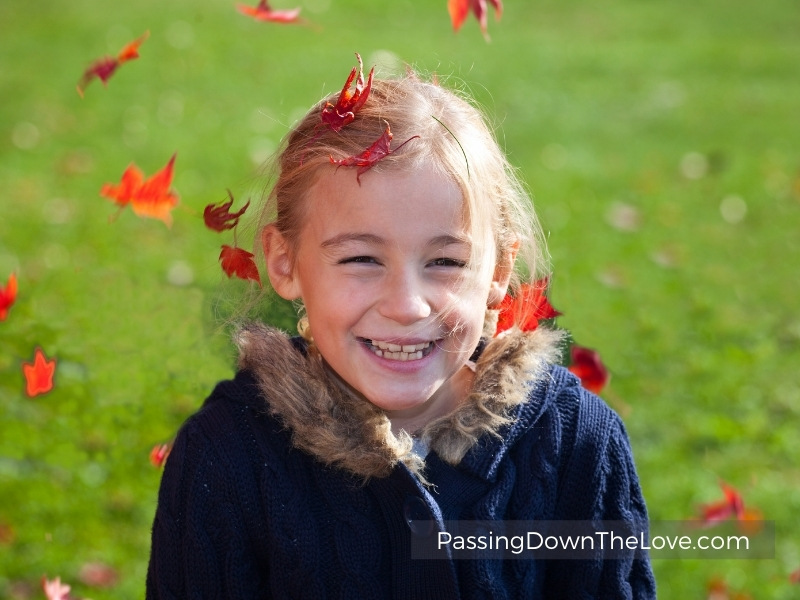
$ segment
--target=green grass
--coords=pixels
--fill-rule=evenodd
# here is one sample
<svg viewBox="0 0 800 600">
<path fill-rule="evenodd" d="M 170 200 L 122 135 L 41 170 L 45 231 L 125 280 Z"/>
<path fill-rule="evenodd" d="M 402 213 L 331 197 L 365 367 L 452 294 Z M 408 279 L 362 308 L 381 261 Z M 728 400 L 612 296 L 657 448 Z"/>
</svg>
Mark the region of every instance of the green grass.
<svg viewBox="0 0 800 600">
<path fill-rule="evenodd" d="M 151 446 L 168 440 L 218 380 L 232 374 L 233 354 L 220 320 L 247 283 L 226 280 L 216 263 L 220 244 L 231 240 L 203 228 L 202 207 L 225 198 L 227 187 L 241 200 L 261 189 L 255 159 L 275 147 L 295 117 L 321 95 L 338 89 L 359 51 L 369 67 L 381 51 L 471 90 L 491 114 L 502 143 L 534 193 L 554 257 L 552 303 L 565 314 L 558 320 L 580 344 L 598 349 L 614 375 L 604 397 L 625 416 L 652 519 L 680 519 L 695 515 L 697 504 L 717 500 L 719 477 L 740 488 L 746 500 L 779 525 L 775 560 L 762 561 L 656 561 L 654 565 L 662 598 L 704 598 L 707 580 L 716 575 L 758 598 L 790 598 L 797 595 L 786 576 L 800 565 L 800 481 L 798 423 L 800 408 L 800 322 L 797 266 L 800 224 L 800 15 L 796 2 L 580 0 L 569 2 L 508 0 L 500 23 L 490 19 L 491 44 L 485 44 L 472 18 L 457 35 L 450 30 L 445 1 L 299 0 L 314 28 L 258 24 L 237 14 L 234 2 L 196 1 L 109 3 L 92 0 L 36 4 L 7 0 L 0 5 L 0 283 L 13 271 L 19 276 L 19 298 L 0 330 L 0 530 L 13 532 L 0 536 L 0 598 L 40 597 L 39 577 L 61 575 L 81 598 L 141 598 L 159 476 L 147 459 Z M 172 229 L 125 211 L 110 223 L 115 207 L 97 195 L 103 182 L 116 182 L 129 162 L 153 174 L 177 151 L 175 187 L 182 197 Z M 151 32 L 138 60 L 122 66 L 107 87 L 92 82 L 82 100 L 73 87 L 87 64 L 97 56 L 113 53 L 147 29 Z M 59 359 L 55 391 L 27 399 L 20 364 L 31 360 L 36 346 Z M 112 589 L 93 589 L 77 581 L 82 564 L 101 560 L 119 570 L 120 582 Z M 265 307 L 269 320 L 288 328 L 293 320 L 286 305 Z M 170 284 L 170 269 L 189 267 L 193 276 L 187 285 Z M 701 169 L 692 176 L 690 153 L 699 153 Z"/>
</svg>

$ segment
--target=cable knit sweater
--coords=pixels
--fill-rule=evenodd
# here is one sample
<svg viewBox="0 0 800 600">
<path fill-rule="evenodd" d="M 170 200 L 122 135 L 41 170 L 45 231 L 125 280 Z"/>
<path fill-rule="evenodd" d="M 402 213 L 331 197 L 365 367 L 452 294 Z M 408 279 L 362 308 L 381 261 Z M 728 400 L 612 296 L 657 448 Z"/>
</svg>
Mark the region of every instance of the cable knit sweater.
<svg viewBox="0 0 800 600">
<path fill-rule="evenodd" d="M 423 431 L 430 452 L 424 460 L 412 451 L 411 441 L 394 437 L 381 411 L 353 397 L 308 364 L 321 363 L 303 343 L 255 326 L 241 336 L 240 370 L 233 380 L 220 383 L 197 414 L 183 425 L 165 467 L 154 525 L 147 588 L 147 599 L 223 598 L 228 599 L 306 598 L 442 600 L 457 599 L 642 599 L 655 597 L 655 585 L 647 557 L 630 555 L 612 559 L 597 553 L 587 560 L 424 560 L 412 557 L 412 541 L 445 531 L 447 521 L 646 520 L 646 512 L 623 423 L 600 399 L 583 389 L 571 373 L 544 360 L 557 339 L 545 333 L 490 343 L 478 361 L 475 386 L 467 406 Z M 368 405 L 355 418 L 348 402 Z"/>
</svg>

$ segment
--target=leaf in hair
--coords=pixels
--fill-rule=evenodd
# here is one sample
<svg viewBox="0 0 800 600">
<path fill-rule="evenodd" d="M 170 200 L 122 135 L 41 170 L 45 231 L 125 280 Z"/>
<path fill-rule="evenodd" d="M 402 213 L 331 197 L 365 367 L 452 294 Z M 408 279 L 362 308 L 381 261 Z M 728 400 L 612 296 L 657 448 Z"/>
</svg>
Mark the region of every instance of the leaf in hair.
<svg viewBox="0 0 800 600">
<path fill-rule="evenodd" d="M 96 78 L 106 85 L 111 76 L 115 73 L 119 66 L 128 61 L 139 58 L 138 50 L 141 45 L 149 36 L 149 31 L 146 31 L 143 35 L 128 44 L 114 57 L 107 56 L 96 60 L 87 68 L 76 87 L 80 96 L 83 97 L 85 89 L 92 80 Z"/>
<path fill-rule="evenodd" d="M 376 141 L 360 154 L 341 159 L 335 159 L 331 155 L 330 162 L 338 166 L 353 167 L 357 167 L 357 180 L 360 186 L 360 176 L 371 168 L 378 162 L 390 154 L 396 152 L 411 140 L 420 137 L 417 135 L 413 136 L 401 144 L 393 152 L 390 148 L 391 141 L 393 137 L 388 121 L 386 124 L 386 128 L 382 134 Z"/>
<path fill-rule="evenodd" d="M 516 325 L 523 331 L 532 331 L 537 328 L 540 320 L 554 318 L 562 314 L 553 308 L 545 294 L 549 284 L 549 279 L 545 277 L 530 284 L 522 284 L 513 296 L 507 293 L 499 307 L 499 313 L 497 326 L 495 334 L 496 335 Z"/>
<path fill-rule="evenodd" d="M 353 67 L 334 106 L 329 102 L 323 107 L 321 115 L 321 122 L 330 127 L 333 131 L 338 132 L 345 126 L 354 120 L 355 114 L 367 102 L 373 80 L 374 66 L 370 71 L 368 79 L 365 85 L 363 73 L 363 63 L 360 55 L 355 53 L 359 64 L 357 68 Z M 354 89 L 350 92 L 351 84 L 356 81 Z"/>
</svg>

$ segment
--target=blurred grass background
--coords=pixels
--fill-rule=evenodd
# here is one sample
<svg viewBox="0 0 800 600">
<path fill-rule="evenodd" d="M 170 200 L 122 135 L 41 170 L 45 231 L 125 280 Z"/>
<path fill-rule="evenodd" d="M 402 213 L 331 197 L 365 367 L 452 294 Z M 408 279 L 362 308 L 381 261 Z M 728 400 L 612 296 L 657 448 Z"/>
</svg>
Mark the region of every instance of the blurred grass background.
<svg viewBox="0 0 800 600">
<path fill-rule="evenodd" d="M 800 7 L 796 1 L 507 0 L 501 22 L 490 17 L 488 45 L 471 17 L 458 34 L 451 31 L 445 1 L 274 0 L 274 8 L 302 7 L 313 28 L 257 23 L 237 13 L 233 0 L 111 3 L 91 0 L 38 3 L 4 0 L 0 7 L 0 286 L 16 271 L 20 294 L 0 332 L 0 598 L 40 598 L 39 577 L 60 575 L 80 598 L 142 598 L 159 474 L 147 459 L 153 445 L 168 441 L 218 380 L 232 374 L 233 354 L 220 321 L 228 301 L 249 284 L 225 279 L 217 262 L 220 244 L 232 241 L 203 227 L 202 208 L 225 199 L 229 187 L 240 201 L 261 191 L 257 168 L 300 114 L 323 94 L 339 90 L 358 52 L 386 75 L 408 63 L 472 91 L 496 124 L 501 142 L 533 191 L 553 254 L 552 302 L 578 343 L 598 349 L 614 375 L 604 397 L 625 417 L 652 519 L 684 519 L 720 496 L 718 479 L 730 482 L 779 529 L 774 561 L 655 561 L 659 593 L 662 598 L 705 598 L 707 582 L 715 576 L 755 598 L 796 598 L 787 574 L 800 566 L 800 439 L 798 435 L 800 332 L 797 265 L 800 220 Z M 174 186 L 182 198 L 172 228 L 122 212 L 98 196 L 102 183 L 116 182 L 131 161 L 152 175 L 177 151 Z M 139 60 L 123 65 L 105 88 L 95 80 L 80 99 L 74 86 L 91 60 L 118 50 L 149 29 Z M 59 360 L 54 391 L 27 399 L 21 369 L 38 347 Z M 114 568 L 119 580 L 110 587 L 90 586 L 81 569 L 98 562 Z M 276 325 L 293 327 L 287 306 L 268 306 L 263 311 Z"/>
</svg>

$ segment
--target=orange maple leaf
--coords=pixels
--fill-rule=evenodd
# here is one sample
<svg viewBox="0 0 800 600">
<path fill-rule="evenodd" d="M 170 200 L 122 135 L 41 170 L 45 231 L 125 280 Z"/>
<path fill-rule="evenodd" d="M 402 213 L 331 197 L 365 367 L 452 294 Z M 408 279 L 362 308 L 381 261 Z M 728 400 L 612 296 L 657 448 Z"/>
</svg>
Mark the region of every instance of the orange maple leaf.
<svg viewBox="0 0 800 600">
<path fill-rule="evenodd" d="M 118 206 L 123 207 L 130 204 L 134 213 L 141 217 L 146 217 L 160 219 L 169 227 L 172 223 L 171 211 L 178 203 L 178 196 L 170 189 L 173 177 L 173 170 L 176 154 L 174 154 L 165 167 L 148 179 L 144 180 L 144 174 L 135 164 L 131 164 L 124 172 L 119 185 L 106 184 L 101 188 L 100 195 L 113 200 Z"/>
<path fill-rule="evenodd" d="M 77 90 L 80 96 L 83 97 L 85 88 L 93 79 L 97 78 L 105 85 L 121 64 L 139 57 L 138 50 L 140 46 L 149 36 L 149 31 L 146 31 L 143 35 L 128 44 L 120 51 L 116 57 L 107 56 L 96 60 L 87 68 L 77 86 Z"/>
<path fill-rule="evenodd" d="M 17 281 L 15 273 L 11 273 L 5 287 L 6 288 L 0 287 L 0 321 L 5 320 L 11 307 L 15 302 L 17 294 Z"/>
<path fill-rule="evenodd" d="M 471 9 L 479 22 L 483 34 L 486 40 L 489 41 L 488 31 L 487 8 L 487 4 L 486 0 L 448 0 L 448 10 L 450 15 L 453 28 L 456 32 L 461 27 Z M 494 7 L 496 19 L 499 20 L 502 14 L 503 5 L 501 0 L 489 0 L 490 4 Z"/>
<path fill-rule="evenodd" d="M 49 392 L 53 387 L 53 379 L 56 367 L 56 359 L 48 361 L 40 348 L 36 348 L 35 355 L 33 363 L 23 363 L 23 373 L 26 380 L 26 393 L 28 397 L 32 397 Z"/>
<path fill-rule="evenodd" d="M 237 8 L 239 12 L 256 20 L 265 22 L 288 23 L 300 23 L 299 14 L 301 9 L 299 8 L 284 10 L 273 10 L 269 5 L 267 0 L 260 0 L 259 4 L 254 7 L 239 4 Z"/>
</svg>

